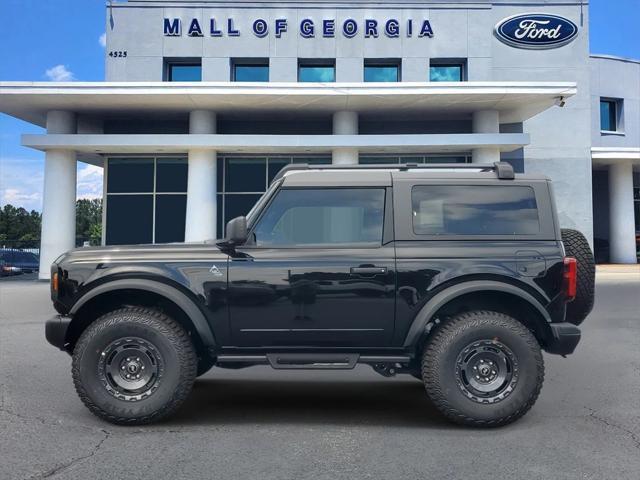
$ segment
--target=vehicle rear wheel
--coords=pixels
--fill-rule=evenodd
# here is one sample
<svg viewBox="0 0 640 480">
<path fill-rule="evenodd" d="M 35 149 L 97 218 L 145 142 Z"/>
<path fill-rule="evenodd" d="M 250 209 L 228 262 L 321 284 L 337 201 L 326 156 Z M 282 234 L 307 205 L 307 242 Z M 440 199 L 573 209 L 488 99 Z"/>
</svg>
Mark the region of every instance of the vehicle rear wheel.
<svg viewBox="0 0 640 480">
<path fill-rule="evenodd" d="M 156 310 L 139 307 L 127 307 L 105 314 L 89 326 L 81 336 L 73 351 L 72 372 L 76 391 L 85 405 L 100 418 L 116 424 L 140 425 L 156 421 L 176 411 L 191 391 L 197 372 L 197 356 L 187 333 L 178 323 L 163 313 Z"/>
<path fill-rule="evenodd" d="M 581 324 L 593 308 L 595 295 L 595 263 L 593 254 L 587 240 L 582 233 L 576 230 L 568 229 L 562 229 L 561 233 L 566 255 L 577 259 L 577 287 L 575 299 L 567 304 L 566 319 L 567 321 L 576 325 Z"/>
<path fill-rule="evenodd" d="M 490 311 L 472 311 L 458 315 L 442 325 L 427 342 L 422 359 L 422 372 L 427 394 L 435 406 L 448 418 L 457 423 L 479 427 L 493 427 L 509 424 L 524 415 L 536 401 L 543 383 L 544 365 L 540 346 L 531 332 L 517 320 L 504 314 Z"/>
</svg>

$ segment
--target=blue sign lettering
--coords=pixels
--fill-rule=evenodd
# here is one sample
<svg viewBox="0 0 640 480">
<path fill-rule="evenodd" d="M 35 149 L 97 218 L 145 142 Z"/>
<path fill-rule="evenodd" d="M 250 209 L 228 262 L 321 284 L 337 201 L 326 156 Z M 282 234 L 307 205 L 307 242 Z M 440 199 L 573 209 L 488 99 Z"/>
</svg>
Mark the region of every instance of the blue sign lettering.
<svg viewBox="0 0 640 480">
<path fill-rule="evenodd" d="M 435 35 L 431 27 L 429 20 L 424 20 L 422 24 L 421 30 L 419 34 L 419 37 L 426 37 L 431 38 Z"/>
<path fill-rule="evenodd" d="M 268 33 L 268 26 L 266 21 L 262 19 L 258 19 L 253 22 L 253 24 L 252 29 L 255 35 L 259 37 L 265 37 Z"/>
<path fill-rule="evenodd" d="M 287 31 L 287 20 L 285 19 L 276 19 L 275 22 L 275 37 L 280 38 L 282 34 L 283 33 Z"/>
<path fill-rule="evenodd" d="M 398 20 L 394 19 L 389 19 L 385 24 L 385 33 L 387 36 L 391 38 L 395 38 L 399 37 L 399 24 Z"/>
<path fill-rule="evenodd" d="M 301 35 L 305 38 L 313 38 L 315 34 L 314 31 L 314 25 L 312 20 L 310 19 L 305 19 L 301 21 L 300 27 L 300 31 Z"/>
<path fill-rule="evenodd" d="M 199 22 L 197 18 L 193 18 L 191 22 L 188 31 L 188 36 L 195 37 L 202 37 L 203 35 Z"/>
<path fill-rule="evenodd" d="M 377 24 L 378 24 L 377 20 L 371 19 L 366 19 L 365 22 L 365 36 L 366 38 L 373 37 L 378 37 Z"/>
<path fill-rule="evenodd" d="M 557 48 L 567 44 L 574 40 L 579 32 L 576 24 L 566 18 L 550 14 L 528 13 L 505 18 L 496 25 L 494 31 L 495 36 L 502 42 L 513 47 L 525 49 L 546 49 Z"/>
<path fill-rule="evenodd" d="M 323 38 L 335 38 L 337 29 L 345 38 L 353 38 L 359 33 L 361 25 L 365 38 L 378 38 L 381 29 L 388 38 L 399 38 L 402 32 L 400 21 L 394 18 L 389 18 L 383 21 L 375 19 L 364 19 L 360 25 L 355 19 L 346 19 L 339 25 L 333 17 L 320 22 L 317 27 L 322 29 L 321 34 Z M 514 30 L 513 35 L 520 35 L 530 41 L 535 40 L 537 44 L 547 38 L 556 37 L 563 26 L 557 23 L 543 30 L 527 22 Z M 234 18 L 226 18 L 226 22 L 221 18 L 210 17 L 209 22 L 209 36 L 214 37 L 240 37 L 240 30 L 235 27 Z M 163 31 L 165 36 L 182 36 L 182 20 L 178 18 L 164 18 Z M 269 34 L 270 28 L 269 21 L 263 18 L 255 18 L 251 24 L 251 30 L 254 35 L 260 38 L 264 38 Z M 313 19 L 303 18 L 299 25 L 299 34 L 304 38 L 314 38 L 316 25 Z M 191 37 L 203 37 L 203 31 L 199 18 L 191 18 L 186 34 Z M 278 18 L 273 21 L 273 30 L 276 38 L 281 38 L 288 30 L 288 22 L 286 18 Z M 423 20 L 418 36 L 431 38 L 435 35 L 429 20 Z M 412 19 L 407 19 L 406 28 L 406 36 L 411 38 L 414 34 L 414 25 Z M 506 26 L 499 32 L 496 26 L 496 35 L 502 35 L 503 31 L 508 32 L 510 27 Z M 506 19 L 499 26 L 505 25 L 512 19 Z M 536 20 L 535 25 L 542 25 L 541 21 Z M 552 48 L 550 47 L 534 47 L 538 48 Z M 508 42 L 500 37 L 506 43 Z"/>
<path fill-rule="evenodd" d="M 345 37 L 350 38 L 354 37 L 357 33 L 358 29 L 358 26 L 355 20 L 351 19 L 347 19 L 343 24 L 343 33 Z"/>
<path fill-rule="evenodd" d="M 323 36 L 326 37 L 334 37 L 335 33 L 335 20 L 323 20 Z"/>
<path fill-rule="evenodd" d="M 164 22 L 164 36 L 181 36 L 181 21 L 178 17 L 171 20 L 165 17 Z"/>
</svg>

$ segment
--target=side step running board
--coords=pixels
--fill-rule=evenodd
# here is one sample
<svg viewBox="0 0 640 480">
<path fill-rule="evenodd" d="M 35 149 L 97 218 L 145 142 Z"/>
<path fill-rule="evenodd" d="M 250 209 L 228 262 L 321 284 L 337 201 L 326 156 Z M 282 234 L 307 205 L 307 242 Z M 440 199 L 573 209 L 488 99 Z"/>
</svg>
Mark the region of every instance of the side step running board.
<svg viewBox="0 0 640 480">
<path fill-rule="evenodd" d="M 411 360 L 409 356 L 399 355 L 365 355 L 345 353 L 269 353 L 264 355 L 248 355 L 222 354 L 217 356 L 217 364 L 235 364 L 268 365 L 275 369 L 353 369 L 356 364 L 384 364 L 407 363 Z"/>
</svg>

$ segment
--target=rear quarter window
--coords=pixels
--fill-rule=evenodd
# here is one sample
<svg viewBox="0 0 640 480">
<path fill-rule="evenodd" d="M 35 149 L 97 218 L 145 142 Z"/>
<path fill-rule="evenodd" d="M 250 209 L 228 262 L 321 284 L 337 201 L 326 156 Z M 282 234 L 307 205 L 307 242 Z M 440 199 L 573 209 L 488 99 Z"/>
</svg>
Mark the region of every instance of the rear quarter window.
<svg viewBox="0 0 640 480">
<path fill-rule="evenodd" d="M 413 230 L 416 235 L 533 235 L 540 233 L 540 225 L 534 189 L 528 186 L 456 185 L 424 185 L 413 187 L 411 193 Z"/>
</svg>

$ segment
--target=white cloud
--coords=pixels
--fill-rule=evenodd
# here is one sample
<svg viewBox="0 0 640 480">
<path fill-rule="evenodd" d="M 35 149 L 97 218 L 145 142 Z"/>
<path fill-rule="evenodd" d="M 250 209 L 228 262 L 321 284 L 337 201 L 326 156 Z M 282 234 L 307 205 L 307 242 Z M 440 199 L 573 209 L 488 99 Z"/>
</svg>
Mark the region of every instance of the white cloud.
<svg viewBox="0 0 640 480">
<path fill-rule="evenodd" d="M 2 203 L 5 204 L 20 205 L 27 204 L 31 204 L 40 200 L 40 194 L 36 192 L 29 193 L 25 193 L 17 189 L 5 189 L 2 195 Z"/>
<path fill-rule="evenodd" d="M 101 47 L 105 48 L 106 46 L 106 33 L 104 33 L 99 37 L 98 41 Z"/>
<path fill-rule="evenodd" d="M 103 168 L 93 165 L 78 162 L 77 179 L 77 199 L 94 199 L 103 197 Z"/>
<path fill-rule="evenodd" d="M 51 81 L 58 82 L 67 82 L 75 80 L 73 72 L 69 71 L 65 65 L 58 65 L 46 70 L 45 74 L 47 78 Z"/>
<path fill-rule="evenodd" d="M 44 167 L 44 163 L 42 159 L 27 159 L 0 157 L 0 205 L 11 204 L 17 207 L 22 207 L 28 210 L 41 210 L 42 206 L 43 173 Z"/>
</svg>

